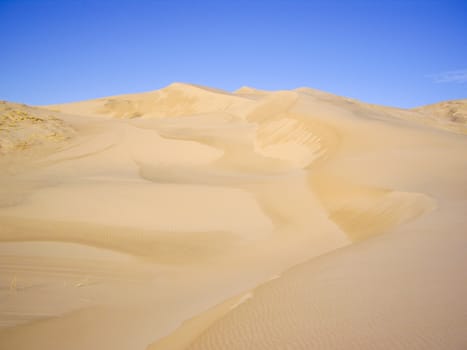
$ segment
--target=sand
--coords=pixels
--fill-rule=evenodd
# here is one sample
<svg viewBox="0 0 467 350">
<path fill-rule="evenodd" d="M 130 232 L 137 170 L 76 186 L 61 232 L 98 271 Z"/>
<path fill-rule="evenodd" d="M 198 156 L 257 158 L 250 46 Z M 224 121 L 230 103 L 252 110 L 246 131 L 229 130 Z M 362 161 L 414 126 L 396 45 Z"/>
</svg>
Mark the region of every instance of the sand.
<svg viewBox="0 0 467 350">
<path fill-rule="evenodd" d="M 3 102 L 0 119 L 0 348 L 10 349 L 388 349 L 459 349 L 467 346 L 466 255 L 467 167 L 464 100 L 407 110 L 373 105 L 307 88 L 273 92 L 244 87 L 233 93 L 189 84 L 175 83 L 161 90 L 60 105 L 34 107 Z"/>
</svg>

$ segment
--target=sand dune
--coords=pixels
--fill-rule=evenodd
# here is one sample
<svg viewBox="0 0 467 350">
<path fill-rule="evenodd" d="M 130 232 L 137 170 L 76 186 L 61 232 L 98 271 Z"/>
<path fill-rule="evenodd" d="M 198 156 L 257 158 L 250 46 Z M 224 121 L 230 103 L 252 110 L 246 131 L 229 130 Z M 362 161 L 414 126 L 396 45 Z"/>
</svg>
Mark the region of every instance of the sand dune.
<svg viewBox="0 0 467 350">
<path fill-rule="evenodd" d="M 24 150 L 33 146 L 48 144 L 69 139 L 74 133 L 73 129 L 62 120 L 54 113 L 37 108 L 30 107 L 25 105 L 0 101 L 0 154 L 4 155 L 19 150 Z"/>
<path fill-rule="evenodd" d="M 463 133 L 467 133 L 466 127 L 467 123 L 467 98 L 462 100 L 458 100 L 450 101 L 443 102 L 421 107 L 415 108 L 414 110 L 427 114 L 444 123 L 452 126 L 453 129 Z"/>
<path fill-rule="evenodd" d="M 290 91 L 263 91 L 245 86 L 233 93 L 189 84 L 175 83 L 161 90 L 37 108 L 3 102 L 1 114 L 0 151 L 0 348 L 10 349 L 292 349 L 458 349 L 467 343 L 463 329 L 467 328 L 465 292 L 465 214 L 467 210 L 467 164 L 462 101 L 410 110 L 378 106 L 307 88 Z"/>
<path fill-rule="evenodd" d="M 231 94 L 220 90 L 208 88 L 190 84 L 175 83 L 163 89 L 151 92 L 116 96 L 81 102 L 47 106 L 48 109 L 56 110 L 61 112 L 94 116 L 106 116 L 122 118 L 183 116 L 207 113 L 227 112 L 235 115 L 242 112 L 244 108 L 251 104 L 249 99 Z"/>
</svg>

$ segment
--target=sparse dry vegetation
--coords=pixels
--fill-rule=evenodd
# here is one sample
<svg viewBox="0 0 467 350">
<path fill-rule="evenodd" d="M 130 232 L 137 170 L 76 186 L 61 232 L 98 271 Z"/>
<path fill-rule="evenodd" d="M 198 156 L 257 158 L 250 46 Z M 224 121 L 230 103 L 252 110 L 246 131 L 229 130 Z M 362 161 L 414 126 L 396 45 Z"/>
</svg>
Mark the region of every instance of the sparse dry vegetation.
<svg viewBox="0 0 467 350">
<path fill-rule="evenodd" d="M 60 119 L 53 115 L 48 111 L 42 110 L 24 105 L 9 103 L 2 101 L 0 104 L 0 154 L 4 154 L 16 151 L 24 150 L 34 145 L 40 145 L 46 143 L 63 141 L 69 138 L 73 133 L 73 129 Z"/>
</svg>

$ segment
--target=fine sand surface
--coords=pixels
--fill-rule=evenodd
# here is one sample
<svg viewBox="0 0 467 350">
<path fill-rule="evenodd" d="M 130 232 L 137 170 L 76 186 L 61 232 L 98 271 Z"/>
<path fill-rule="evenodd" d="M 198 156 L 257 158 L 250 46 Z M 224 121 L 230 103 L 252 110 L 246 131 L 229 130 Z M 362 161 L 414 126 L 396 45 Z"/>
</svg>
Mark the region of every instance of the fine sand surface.
<svg viewBox="0 0 467 350">
<path fill-rule="evenodd" d="M 0 349 L 110 349 L 114 350 L 201 349 L 467 349 L 467 173 L 466 102 L 461 100 L 408 110 L 372 105 L 307 88 L 271 92 L 245 87 L 233 93 L 178 82 L 161 90 L 46 107 L 33 107 L 6 102 L 0 104 Z"/>
</svg>

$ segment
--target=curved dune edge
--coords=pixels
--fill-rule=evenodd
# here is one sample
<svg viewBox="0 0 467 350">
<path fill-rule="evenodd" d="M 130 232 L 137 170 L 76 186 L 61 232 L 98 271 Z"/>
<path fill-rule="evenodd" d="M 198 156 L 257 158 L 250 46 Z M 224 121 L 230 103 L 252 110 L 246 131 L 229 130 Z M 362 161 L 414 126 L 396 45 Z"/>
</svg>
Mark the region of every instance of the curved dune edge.
<svg viewBox="0 0 467 350">
<path fill-rule="evenodd" d="M 314 175 L 310 177 L 311 185 L 317 196 L 329 214 L 329 218 L 337 224 L 354 242 L 386 232 L 400 225 L 411 221 L 424 214 L 436 209 L 437 205 L 435 200 L 431 197 L 421 193 L 414 193 L 392 190 L 385 188 L 353 184 L 343 179 L 333 179 L 332 176 Z"/>
<path fill-rule="evenodd" d="M 242 303 L 252 297 L 252 292 L 247 292 L 237 296 L 233 297 L 213 307 L 199 315 L 183 322 L 182 325 L 168 336 L 163 338 L 148 346 L 146 350 L 164 350 L 168 349 L 175 350 L 182 350 L 187 348 L 201 334 L 213 324 Z"/>
<path fill-rule="evenodd" d="M 330 219 L 336 223 L 354 241 L 358 241 L 381 234 L 398 226 L 416 219 L 420 216 L 434 210 L 436 206 L 434 199 L 422 194 L 401 192 L 380 188 L 349 184 L 342 180 L 338 181 L 327 176 L 325 180 L 319 176 L 312 176 L 312 185 L 322 203 L 328 211 Z M 192 318 L 185 321 L 174 331 L 165 337 L 148 346 L 147 350 L 160 350 L 164 349 L 179 350 L 195 348 L 205 349 L 232 348 L 224 345 L 223 334 L 216 334 L 217 323 L 222 324 L 224 317 L 229 317 L 229 313 L 235 313 L 235 309 L 255 298 L 257 290 L 262 290 L 272 284 L 278 283 L 277 279 L 282 277 L 276 276 L 272 280 L 258 286 L 254 289 L 228 299 Z M 255 315 L 249 315 L 243 321 L 237 322 L 231 332 L 236 332 L 237 327 L 241 335 L 242 322 L 254 321 Z M 231 349 L 257 349 L 249 343 L 238 342 L 240 344 Z M 205 338 L 210 337 L 212 333 L 219 338 L 217 345 L 211 341 L 204 341 Z M 284 272 L 283 275 L 287 275 L 289 270 L 300 269 L 302 264 Z M 285 343 L 277 343 L 277 349 L 281 349 Z M 312 264 L 318 257 L 305 264 Z M 298 345 L 297 349 L 307 349 Z M 271 316 L 262 316 L 266 318 Z M 270 345 L 264 348 L 268 349 Z"/>
<path fill-rule="evenodd" d="M 280 349 L 287 348 L 301 350 L 313 348 L 339 349 L 461 349 L 467 342 L 467 336 L 464 331 L 467 324 L 464 315 L 467 305 L 464 297 L 467 287 L 462 278 L 465 236 L 461 230 L 456 230 L 460 213 L 465 210 L 467 203 L 459 207 L 448 205 L 440 212 L 431 214 L 395 230 L 391 235 L 382 235 L 316 258 L 287 270 L 280 276 L 262 284 L 251 291 L 232 298 L 183 323 L 176 331 L 150 345 L 146 350 L 171 349 L 175 350 L 244 349 Z M 449 243 L 439 231 L 440 225 L 452 231 Z"/>
<path fill-rule="evenodd" d="M 290 349 L 425 349 L 461 349 L 467 342 L 465 312 L 467 305 L 464 296 L 467 291 L 465 280 L 459 277 L 464 271 L 462 246 L 465 242 L 464 234 L 458 230 L 450 235 L 450 242 L 445 242 L 444 237 L 435 231 L 440 227 L 427 231 L 426 224 L 437 226 L 436 221 L 428 220 L 424 224 L 423 220 L 408 226 L 409 230 L 400 230 L 389 236 L 380 236 L 313 260 L 289 270 L 278 279 L 257 288 L 252 298 L 211 324 L 187 346 L 180 349 L 281 349 L 285 346 Z M 455 215 L 449 212 L 450 208 L 439 215 L 451 220 Z M 456 222 L 448 228 L 455 231 Z"/>
</svg>

